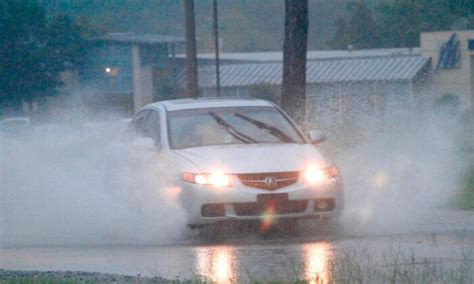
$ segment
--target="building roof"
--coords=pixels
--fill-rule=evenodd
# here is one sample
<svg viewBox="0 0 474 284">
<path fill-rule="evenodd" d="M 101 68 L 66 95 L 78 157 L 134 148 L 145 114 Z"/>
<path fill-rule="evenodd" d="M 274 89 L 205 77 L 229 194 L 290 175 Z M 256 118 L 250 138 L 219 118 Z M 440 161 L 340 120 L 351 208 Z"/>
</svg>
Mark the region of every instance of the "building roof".
<svg viewBox="0 0 474 284">
<path fill-rule="evenodd" d="M 419 56 L 393 56 L 389 57 L 358 58 L 348 59 L 338 59 L 311 61 L 307 62 L 307 77 L 306 79 L 308 84 L 328 83 L 343 83 L 367 81 L 407 81 L 412 80 L 423 71 L 430 61 L 429 59 Z M 281 84 L 282 74 L 282 63 L 250 63 L 248 64 L 229 64 L 220 66 L 220 82 L 222 87 L 235 87 L 256 85 L 260 84 L 273 85 L 277 85 Z M 199 67 L 199 86 L 204 88 L 215 87 L 215 67 L 212 65 Z"/>
<path fill-rule="evenodd" d="M 103 41 L 119 43 L 132 44 L 144 44 L 151 45 L 169 43 L 184 43 L 185 41 L 184 37 L 151 34 L 137 35 L 133 33 L 110 33 L 106 35 L 95 39 L 98 40 Z"/>
<path fill-rule="evenodd" d="M 421 55 L 421 51 L 420 48 L 386 48 L 384 49 L 373 49 L 351 50 L 313 50 L 307 51 L 307 60 L 310 61 L 314 60 L 331 59 L 358 58 L 388 56 L 417 55 Z M 237 53 L 220 53 L 220 60 L 230 61 L 259 62 L 283 62 L 283 53 L 280 51 L 275 51 L 273 52 L 259 52 Z M 215 59 L 215 53 L 202 53 L 197 55 L 198 59 L 213 60 Z M 175 57 L 181 58 L 185 58 L 185 54 L 180 54 Z"/>
<path fill-rule="evenodd" d="M 182 99 L 174 100 L 162 101 L 145 106 L 148 107 L 156 107 L 160 105 L 164 106 L 169 111 L 189 109 L 211 108 L 224 107 L 229 107 L 252 106 L 271 106 L 270 103 L 263 100 L 254 99 L 250 98 L 246 99 L 220 98 L 199 98 L 195 99 Z"/>
</svg>

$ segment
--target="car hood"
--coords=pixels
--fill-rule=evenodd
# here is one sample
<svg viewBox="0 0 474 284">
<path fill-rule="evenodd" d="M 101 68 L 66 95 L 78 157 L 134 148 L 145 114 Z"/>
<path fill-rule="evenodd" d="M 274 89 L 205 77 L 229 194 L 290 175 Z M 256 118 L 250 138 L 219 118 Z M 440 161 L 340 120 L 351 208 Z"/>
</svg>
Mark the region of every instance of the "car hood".
<svg viewBox="0 0 474 284">
<path fill-rule="evenodd" d="M 306 164 L 315 164 L 322 167 L 328 163 L 315 147 L 309 144 L 244 144 L 240 145 L 211 146 L 205 147 L 190 148 L 174 151 L 195 165 L 203 172 L 207 173 L 217 171 L 236 174 L 243 173 L 272 172 L 297 171 L 303 170 Z"/>
</svg>

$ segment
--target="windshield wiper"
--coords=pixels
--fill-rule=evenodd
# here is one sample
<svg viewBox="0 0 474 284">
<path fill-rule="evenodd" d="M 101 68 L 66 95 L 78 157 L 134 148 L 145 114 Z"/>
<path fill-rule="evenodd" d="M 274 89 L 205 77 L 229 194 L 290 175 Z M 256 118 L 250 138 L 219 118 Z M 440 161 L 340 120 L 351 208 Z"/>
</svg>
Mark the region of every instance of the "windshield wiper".
<svg viewBox="0 0 474 284">
<path fill-rule="evenodd" d="M 295 143 L 295 141 L 281 130 L 280 129 L 268 124 L 258 120 L 249 117 L 240 113 L 235 113 L 235 116 L 242 119 L 247 121 L 253 124 L 259 128 L 265 130 L 272 135 L 276 137 L 282 141 L 286 143 Z"/>
<path fill-rule="evenodd" d="M 257 141 L 246 135 L 240 132 L 215 113 L 211 111 L 210 110 L 209 115 L 214 118 L 216 122 L 220 125 L 230 134 L 235 138 L 245 143 L 256 143 Z"/>
</svg>

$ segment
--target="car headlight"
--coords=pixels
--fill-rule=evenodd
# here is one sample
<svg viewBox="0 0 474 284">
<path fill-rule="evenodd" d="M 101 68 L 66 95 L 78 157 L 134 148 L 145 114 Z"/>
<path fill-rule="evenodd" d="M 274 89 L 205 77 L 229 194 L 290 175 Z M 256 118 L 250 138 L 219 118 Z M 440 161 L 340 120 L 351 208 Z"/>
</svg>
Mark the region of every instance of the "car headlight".
<svg viewBox="0 0 474 284">
<path fill-rule="evenodd" d="M 304 172 L 305 181 L 312 184 L 317 184 L 336 177 L 339 176 L 338 168 L 334 166 L 325 168 L 319 168 L 315 166 L 308 166 Z"/>
<path fill-rule="evenodd" d="M 188 182 L 202 185 L 206 185 L 216 187 L 230 187 L 232 184 L 230 176 L 226 174 L 220 173 L 202 174 L 204 173 L 195 174 L 197 173 L 182 173 L 180 178 L 184 181 Z"/>
</svg>

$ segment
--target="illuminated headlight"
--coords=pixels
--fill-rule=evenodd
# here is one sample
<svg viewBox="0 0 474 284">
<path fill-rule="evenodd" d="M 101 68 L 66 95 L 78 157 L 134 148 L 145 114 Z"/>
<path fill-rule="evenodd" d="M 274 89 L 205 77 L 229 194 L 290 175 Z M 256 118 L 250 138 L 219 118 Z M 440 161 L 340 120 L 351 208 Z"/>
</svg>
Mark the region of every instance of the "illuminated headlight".
<svg viewBox="0 0 474 284">
<path fill-rule="evenodd" d="M 325 168 L 319 168 L 315 166 L 309 166 L 304 172 L 305 181 L 312 184 L 317 184 L 336 177 L 339 175 L 338 169 L 334 166 Z"/>
<path fill-rule="evenodd" d="M 226 174 L 220 173 L 203 174 L 187 173 L 182 173 L 181 178 L 184 181 L 188 182 L 202 185 L 206 185 L 216 187 L 229 187 L 232 185 L 230 176 Z"/>
</svg>

